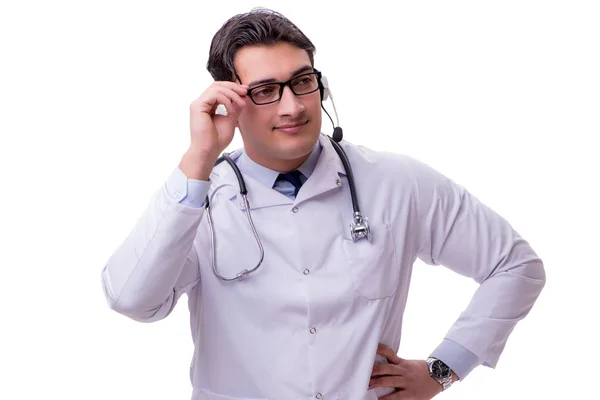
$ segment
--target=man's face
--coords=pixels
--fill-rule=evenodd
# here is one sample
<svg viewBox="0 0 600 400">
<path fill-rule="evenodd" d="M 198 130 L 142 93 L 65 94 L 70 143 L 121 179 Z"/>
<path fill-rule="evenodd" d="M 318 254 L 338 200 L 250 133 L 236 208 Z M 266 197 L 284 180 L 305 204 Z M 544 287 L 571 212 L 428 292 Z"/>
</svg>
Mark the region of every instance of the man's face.
<svg viewBox="0 0 600 400">
<path fill-rule="evenodd" d="M 257 105 L 249 98 L 238 119 L 238 124 L 246 152 L 252 160 L 268 168 L 282 172 L 286 172 L 297 167 L 309 156 L 319 137 L 322 119 L 320 94 L 318 90 L 305 95 L 297 96 L 286 86 L 279 101 L 264 105 Z M 290 44 L 282 42 L 271 46 L 246 46 L 239 50 L 234 59 L 235 69 L 242 84 L 250 85 L 250 89 L 261 84 L 256 82 L 271 79 L 277 82 L 284 82 L 298 75 L 313 71 L 307 52 Z"/>
</svg>

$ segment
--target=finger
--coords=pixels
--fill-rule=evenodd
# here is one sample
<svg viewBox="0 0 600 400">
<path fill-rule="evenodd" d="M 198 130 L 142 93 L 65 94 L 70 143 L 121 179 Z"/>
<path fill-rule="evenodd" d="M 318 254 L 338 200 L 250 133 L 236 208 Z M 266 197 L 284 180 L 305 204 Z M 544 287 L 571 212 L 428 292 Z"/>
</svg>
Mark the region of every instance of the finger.
<svg viewBox="0 0 600 400">
<path fill-rule="evenodd" d="M 393 392 L 389 394 L 379 398 L 379 400 L 396 400 L 409 399 L 409 397 L 404 396 L 404 390 L 400 389 L 398 390 Z"/>
<path fill-rule="evenodd" d="M 395 364 L 399 364 L 402 360 L 391 348 L 384 344 L 380 343 L 377 350 L 377 354 L 383 355 L 388 361 Z"/>
<path fill-rule="evenodd" d="M 218 106 L 221 104 L 226 109 L 227 113 L 228 114 L 232 112 L 233 112 L 233 108 L 231 99 L 230 99 L 226 96 L 220 93 L 214 95 L 214 103 L 210 113 L 212 115 L 214 115 L 217 110 Z"/>
<path fill-rule="evenodd" d="M 228 116 L 216 115 L 214 122 L 215 126 L 221 137 L 226 138 L 234 134 L 235 129 L 237 124 L 237 122 Z"/>
<path fill-rule="evenodd" d="M 377 364 L 373 367 L 371 376 L 373 377 L 377 376 L 388 375 L 401 375 L 398 365 L 394 364 Z"/>
<path fill-rule="evenodd" d="M 245 99 L 249 99 L 245 94 L 241 95 L 234 91 L 234 90 L 222 87 L 213 87 L 208 91 L 206 92 L 191 104 L 191 112 L 205 112 L 213 116 L 219 104 L 221 104 L 226 108 L 228 112 L 234 111 L 230 104 L 234 103 L 243 108 L 247 103 Z"/>
<path fill-rule="evenodd" d="M 370 379 L 369 383 L 369 387 L 373 388 L 376 387 L 381 387 L 396 388 L 401 389 L 405 388 L 406 382 L 406 378 L 399 376 L 383 376 L 379 377 Z"/>
<path fill-rule="evenodd" d="M 238 126 L 237 116 L 232 113 L 227 114 L 229 115 L 215 115 L 214 119 L 214 123 L 216 127 L 218 132 L 224 132 L 228 131 L 233 130 Z"/>
<path fill-rule="evenodd" d="M 214 123 L 219 133 L 220 132 L 231 132 L 235 129 L 238 124 L 238 120 L 241 109 L 242 108 L 235 103 L 232 104 L 232 109 L 227 110 L 227 115 L 215 115 L 213 118 Z"/>
<path fill-rule="evenodd" d="M 222 88 L 218 91 L 226 96 L 233 102 L 237 104 L 238 106 L 243 107 L 246 105 L 246 99 L 249 99 L 248 98 L 245 93 L 241 94 L 241 95 L 237 92 L 234 90 L 227 88 Z"/>
<path fill-rule="evenodd" d="M 190 108 L 190 112 L 191 116 L 197 115 L 203 113 L 213 116 L 218 108 L 219 104 L 222 104 L 227 110 L 231 109 L 231 100 L 224 95 L 219 92 L 215 92 L 213 93 L 206 93 L 191 103 Z"/>
<path fill-rule="evenodd" d="M 242 96 L 247 94 L 249 87 L 248 85 L 243 85 L 236 82 L 226 81 L 218 81 L 213 84 L 214 86 L 215 87 L 227 89 L 235 91 L 238 95 Z"/>
<path fill-rule="evenodd" d="M 225 117 L 231 119 L 237 126 L 237 122 L 243 108 L 243 106 L 241 106 L 237 103 L 236 102 L 232 102 L 231 107 L 228 111 L 227 109 L 227 115 L 225 115 Z"/>
<path fill-rule="evenodd" d="M 216 96 L 217 103 L 223 104 L 227 111 L 227 114 L 230 115 L 235 116 L 234 119 L 237 119 L 237 117 L 241 111 L 242 108 L 246 106 L 246 101 L 241 97 L 232 91 L 228 91 L 224 93 L 218 93 Z"/>
</svg>

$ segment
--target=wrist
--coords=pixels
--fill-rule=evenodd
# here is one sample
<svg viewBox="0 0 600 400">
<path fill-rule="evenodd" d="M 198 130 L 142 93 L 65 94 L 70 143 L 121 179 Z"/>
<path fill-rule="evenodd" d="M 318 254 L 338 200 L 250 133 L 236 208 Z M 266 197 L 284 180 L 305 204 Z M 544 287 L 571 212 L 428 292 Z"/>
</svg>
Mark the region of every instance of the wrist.
<svg viewBox="0 0 600 400">
<path fill-rule="evenodd" d="M 432 380 L 436 381 L 439 386 L 440 391 L 447 390 L 458 378 L 456 374 L 452 371 L 450 367 L 441 360 L 434 357 L 429 357 L 426 361 L 427 367 L 428 365 L 429 374 Z"/>
<path fill-rule="evenodd" d="M 456 375 L 454 371 L 451 371 L 452 381 L 454 383 L 458 381 L 459 379 L 457 375 Z"/>
<path fill-rule="evenodd" d="M 188 179 L 192 179 L 204 181 L 208 181 L 216 160 L 216 158 L 204 153 L 199 153 L 190 149 L 183 156 L 178 166 Z"/>
</svg>

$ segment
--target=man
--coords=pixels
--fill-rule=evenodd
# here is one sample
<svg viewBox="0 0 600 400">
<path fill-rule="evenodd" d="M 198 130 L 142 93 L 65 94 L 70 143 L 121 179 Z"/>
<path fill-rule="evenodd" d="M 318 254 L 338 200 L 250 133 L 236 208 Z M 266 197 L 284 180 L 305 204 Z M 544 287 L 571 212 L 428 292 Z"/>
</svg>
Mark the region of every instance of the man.
<svg viewBox="0 0 600 400">
<path fill-rule="evenodd" d="M 494 367 L 515 324 L 527 315 L 546 282 L 542 261 L 507 222 L 458 185 L 431 168 L 407 156 L 372 151 L 343 141 L 339 143 L 350 164 L 346 166 L 333 141 L 321 132 L 321 106 L 328 93 L 320 72 L 314 66 L 314 44 L 292 23 L 279 14 L 260 9 L 231 18 L 214 36 L 207 67 L 215 81 L 190 107 L 191 145 L 163 187 L 158 191 L 128 237 L 109 260 L 101 275 L 109 307 L 135 320 L 150 322 L 167 317 L 183 293 L 188 296 L 195 350 L 190 372 L 194 399 L 370 399 L 430 399 L 481 364 Z M 405 361 L 396 355 L 413 262 L 418 258 L 428 264 L 442 265 L 481 283 L 470 303 L 429 358 Z M 237 126 L 242 137 L 244 148 L 231 154 L 231 162 L 214 163 L 231 142 Z M 352 177 L 355 184 L 355 195 L 363 220 L 355 218 L 351 189 Z M 247 191 L 247 196 L 233 167 L 238 167 Z M 221 104 L 227 112 L 216 112 Z"/>
</svg>

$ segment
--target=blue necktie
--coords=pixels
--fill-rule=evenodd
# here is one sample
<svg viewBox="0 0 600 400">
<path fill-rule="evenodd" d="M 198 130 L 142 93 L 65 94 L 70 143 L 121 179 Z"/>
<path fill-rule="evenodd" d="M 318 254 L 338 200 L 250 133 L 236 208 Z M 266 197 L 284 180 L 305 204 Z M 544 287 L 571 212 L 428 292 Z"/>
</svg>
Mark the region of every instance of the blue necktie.
<svg viewBox="0 0 600 400">
<path fill-rule="evenodd" d="M 296 197 L 303 183 L 302 179 L 304 176 L 300 171 L 296 170 L 293 171 L 288 173 L 279 174 L 277 181 L 281 181 L 284 180 L 290 183 L 294 186 L 295 190 L 294 194 Z"/>
</svg>

